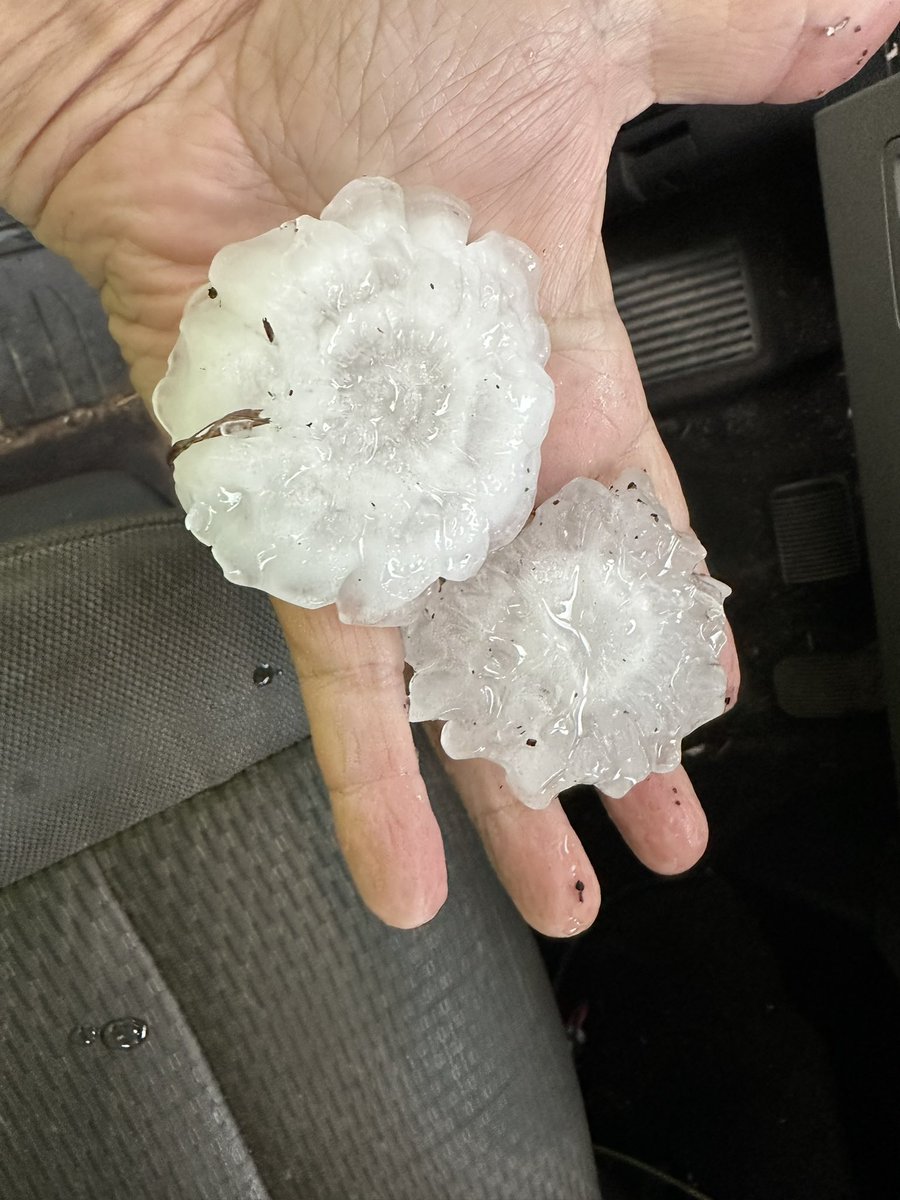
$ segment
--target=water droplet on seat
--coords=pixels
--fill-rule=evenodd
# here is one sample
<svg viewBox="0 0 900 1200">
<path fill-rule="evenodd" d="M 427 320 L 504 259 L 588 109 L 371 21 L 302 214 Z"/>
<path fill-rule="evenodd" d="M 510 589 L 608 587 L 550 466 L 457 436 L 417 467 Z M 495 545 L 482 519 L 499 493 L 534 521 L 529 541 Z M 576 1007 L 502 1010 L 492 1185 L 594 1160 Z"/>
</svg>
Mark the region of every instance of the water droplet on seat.
<svg viewBox="0 0 900 1200">
<path fill-rule="evenodd" d="M 104 1025 L 100 1034 L 101 1040 L 106 1048 L 112 1050 L 130 1050 L 139 1046 L 148 1038 L 148 1025 L 143 1019 L 130 1017 L 113 1020 Z"/>
<path fill-rule="evenodd" d="M 283 673 L 281 668 L 268 663 L 264 663 L 257 666 L 253 673 L 253 682 L 256 687 L 264 687 L 268 685 L 277 677 Z"/>
<path fill-rule="evenodd" d="M 77 1027 L 72 1030 L 69 1035 L 69 1040 L 70 1044 L 76 1047 L 90 1046 L 100 1038 L 100 1031 L 93 1025 L 85 1024 Z"/>
</svg>

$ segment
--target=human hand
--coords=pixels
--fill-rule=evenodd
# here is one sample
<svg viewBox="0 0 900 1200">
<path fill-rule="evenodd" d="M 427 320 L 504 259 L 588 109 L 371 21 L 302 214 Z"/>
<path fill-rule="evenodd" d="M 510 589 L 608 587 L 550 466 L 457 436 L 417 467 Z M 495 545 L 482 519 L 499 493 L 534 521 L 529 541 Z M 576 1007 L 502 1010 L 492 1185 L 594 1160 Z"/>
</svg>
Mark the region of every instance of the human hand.
<svg viewBox="0 0 900 1200">
<path fill-rule="evenodd" d="M 897 19 L 889 0 L 860 0 L 857 15 L 833 37 L 824 31 L 842 20 L 825 0 L 588 0 L 563 7 L 539 0 L 421 4 L 414 0 L 250 0 L 147 0 L 116 9 L 78 64 L 53 20 L 41 37 L 60 37 L 65 66 L 25 96 L 0 94 L 0 114 L 15 134 L 0 138 L 8 171 L 0 179 L 1 200 L 98 287 L 138 390 L 147 398 L 166 367 L 183 306 L 219 248 L 321 207 L 347 180 L 366 173 L 437 185 L 469 201 L 480 230 L 492 227 L 527 242 L 544 262 L 540 305 L 551 328 L 557 408 L 544 449 L 538 501 L 578 475 L 610 481 L 627 467 L 646 469 L 677 527 L 687 527 L 688 514 L 675 473 L 648 413 L 634 358 L 615 308 L 601 240 L 604 172 L 619 126 L 654 101 L 787 101 L 814 96 L 852 74 L 863 51 L 879 45 Z M 388 923 L 410 927 L 431 918 L 446 897 L 446 878 L 439 829 L 429 808 L 408 724 L 399 632 L 342 626 L 331 609 L 312 612 L 275 604 L 300 676 L 318 758 L 332 797 L 338 836 L 363 899 Z M 536 813 L 511 798 L 500 771 L 486 761 L 447 764 L 499 875 L 528 922 L 548 934 L 567 935 L 590 925 L 600 900 L 596 876 L 558 801 Z M 684 770 L 650 779 L 606 807 L 634 852 L 653 870 L 673 873 L 691 867 L 706 847 L 706 821 Z M 737 660 L 730 645 L 723 657 L 732 698 L 737 688 Z M 14 74 L 27 38 L 11 50 Z M 96 18 L 103 5 L 80 0 Z"/>
</svg>

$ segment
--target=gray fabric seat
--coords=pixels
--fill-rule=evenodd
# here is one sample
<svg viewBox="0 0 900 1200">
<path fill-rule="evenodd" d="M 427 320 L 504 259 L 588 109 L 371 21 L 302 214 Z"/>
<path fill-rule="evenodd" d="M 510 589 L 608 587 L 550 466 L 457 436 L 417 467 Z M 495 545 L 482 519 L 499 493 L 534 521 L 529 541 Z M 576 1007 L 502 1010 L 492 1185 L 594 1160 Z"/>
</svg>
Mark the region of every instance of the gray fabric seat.
<svg viewBox="0 0 900 1200">
<path fill-rule="evenodd" d="M 173 514 L 164 513 L 83 525 L 7 542 L 0 550 L 0 897 L 0 1194 L 6 1200 L 227 1200 L 260 1197 L 359 1200 L 577 1200 L 597 1195 L 591 1147 L 567 1047 L 534 943 L 500 888 L 454 795 L 430 758 L 424 769 L 447 843 L 452 898 L 435 922 L 413 933 L 388 930 L 361 907 L 340 858 L 286 648 L 264 596 L 229 586 Z M 253 672 L 269 663 L 268 685 L 255 686 Z"/>
</svg>

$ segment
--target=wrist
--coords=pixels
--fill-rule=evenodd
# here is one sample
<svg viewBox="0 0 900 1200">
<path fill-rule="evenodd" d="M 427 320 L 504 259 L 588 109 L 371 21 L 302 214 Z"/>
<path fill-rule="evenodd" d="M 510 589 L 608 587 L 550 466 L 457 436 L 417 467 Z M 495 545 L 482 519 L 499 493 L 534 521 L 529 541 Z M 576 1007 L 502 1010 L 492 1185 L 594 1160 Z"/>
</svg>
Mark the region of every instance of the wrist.
<svg viewBox="0 0 900 1200">
<path fill-rule="evenodd" d="M 0 62 L 4 63 L 0 85 L 0 205 L 34 228 L 50 193 L 68 171 L 124 114 L 136 110 L 183 68 L 194 51 L 227 23 L 240 4 L 207 0 L 66 0 L 50 18 L 44 11 L 0 0 Z"/>
</svg>

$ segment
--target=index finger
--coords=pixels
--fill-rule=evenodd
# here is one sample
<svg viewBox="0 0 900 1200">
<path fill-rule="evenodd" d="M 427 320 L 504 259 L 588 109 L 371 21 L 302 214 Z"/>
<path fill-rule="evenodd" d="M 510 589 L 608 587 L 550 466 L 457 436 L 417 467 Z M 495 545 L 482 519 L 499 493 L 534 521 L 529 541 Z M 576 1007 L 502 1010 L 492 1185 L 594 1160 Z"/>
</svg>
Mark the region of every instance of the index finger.
<svg viewBox="0 0 900 1200">
<path fill-rule="evenodd" d="M 360 895 L 371 910 L 389 925 L 411 929 L 431 919 L 446 900 L 447 880 L 442 838 L 430 806 L 408 720 L 402 642 L 399 630 L 342 625 L 333 607 L 310 611 L 273 599 L 299 677 L 316 756 L 331 798 L 337 837 Z"/>
</svg>

